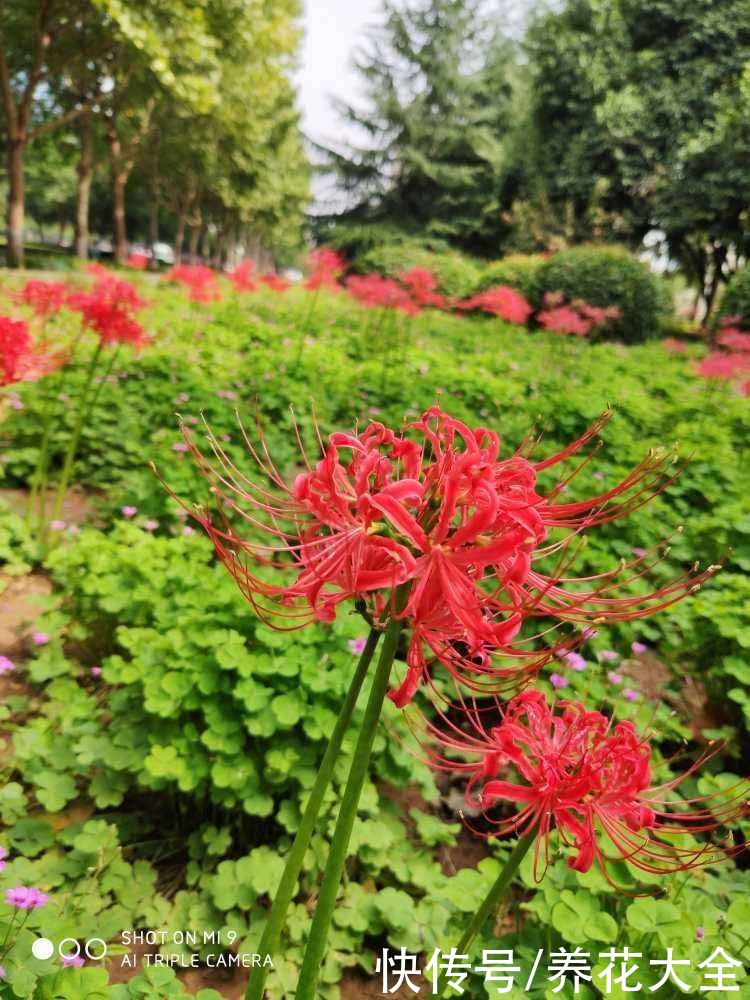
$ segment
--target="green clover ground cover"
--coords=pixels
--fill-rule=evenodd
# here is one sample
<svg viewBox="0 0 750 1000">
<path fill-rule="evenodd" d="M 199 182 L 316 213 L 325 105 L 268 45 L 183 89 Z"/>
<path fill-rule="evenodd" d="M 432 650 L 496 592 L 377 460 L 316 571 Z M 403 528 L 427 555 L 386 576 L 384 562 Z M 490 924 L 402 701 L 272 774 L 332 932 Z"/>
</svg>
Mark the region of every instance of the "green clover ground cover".
<svg viewBox="0 0 750 1000">
<path fill-rule="evenodd" d="M 293 404 L 304 437 L 311 441 L 313 404 L 323 430 L 373 418 L 397 422 L 438 400 L 455 415 L 498 428 L 510 450 L 536 422 L 545 454 L 578 434 L 610 402 L 618 407 L 601 449 L 569 494 L 617 479 L 652 446 L 679 441 L 691 464 L 666 494 L 622 524 L 594 533 L 581 564 L 594 573 L 682 526 L 663 573 L 686 561 L 727 562 L 722 573 L 691 599 L 643 624 L 604 631 L 584 647 L 585 670 L 558 669 L 570 692 L 660 734 L 664 756 L 695 757 L 697 732 L 727 740 L 727 748 L 685 793 L 704 793 L 731 783 L 750 723 L 747 658 L 750 472 L 740 459 L 750 424 L 747 402 L 690 375 L 689 360 L 668 355 L 657 341 L 635 347 L 590 344 L 516 330 L 500 322 L 427 313 L 414 320 L 365 312 L 342 296 L 301 294 L 234 296 L 209 306 L 190 305 L 179 290 L 144 284 L 157 343 L 139 357 L 120 355 L 86 431 L 76 478 L 91 494 L 98 526 L 64 531 L 44 567 L 55 587 L 37 627 L 51 638 L 16 663 L 17 686 L 2 709 L 12 741 L 0 797 L 1 842 L 9 852 L 2 885 L 37 885 L 50 895 L 50 904 L 32 913 L 5 964 L 7 997 L 180 997 L 184 993 L 170 970 L 152 967 L 128 985 L 108 987 L 101 968 L 66 969 L 27 957 L 33 936 L 118 939 L 123 928 L 203 928 L 236 935 L 240 951 L 253 951 L 354 660 L 349 644 L 366 631 L 355 615 L 289 635 L 270 630 L 253 616 L 202 536 L 191 530 L 146 463 L 151 460 L 178 495 L 204 501 L 206 492 L 177 433 L 175 410 L 197 431 L 203 414 L 238 463 L 246 461 L 233 410 L 253 424 L 256 398 L 270 452 L 286 472 L 299 462 L 288 412 Z M 376 746 L 324 973 L 321 996 L 333 998 L 348 966 L 372 972 L 376 955 L 386 946 L 427 954 L 455 938 L 464 915 L 477 909 L 507 850 L 490 842 L 478 867 L 452 870 L 445 857 L 472 836 L 457 823 L 454 798 L 403 745 L 406 730 L 392 709 Z M 510 922 L 486 931 L 479 947 L 514 948 L 526 970 L 539 948 L 580 947 L 593 952 L 618 944 L 660 958 L 668 947 L 697 964 L 719 945 L 747 961 L 749 874 L 732 863 L 654 883 L 621 865 L 617 880 L 631 895 L 616 891 L 598 872 L 580 876 L 556 860 L 540 888 L 525 863 Z M 21 388 L 22 409 L 9 411 L 2 425 L 3 486 L 22 489 L 31 471 L 46 394 L 60 404 L 54 438 L 61 447 L 70 410 L 57 397 L 75 392 L 75 374 Z M 311 847 L 268 996 L 291 997 L 326 848 L 320 835 Z M 23 519 L 7 510 L 0 519 L 0 552 L 8 573 L 25 573 L 32 557 Z M 329 831 L 348 761 L 343 759 L 327 801 Z M 400 789 L 419 790 L 419 806 L 405 809 Z M 629 654 L 634 640 L 648 644 L 645 660 Z M 467 997 L 494 995 L 477 980 Z M 547 993 L 542 979 L 530 996 L 569 995 Z M 583 986 L 579 997 L 597 997 L 600 990 Z M 666 985 L 659 997 L 684 995 Z M 658 889 L 659 898 L 635 898 Z"/>
</svg>

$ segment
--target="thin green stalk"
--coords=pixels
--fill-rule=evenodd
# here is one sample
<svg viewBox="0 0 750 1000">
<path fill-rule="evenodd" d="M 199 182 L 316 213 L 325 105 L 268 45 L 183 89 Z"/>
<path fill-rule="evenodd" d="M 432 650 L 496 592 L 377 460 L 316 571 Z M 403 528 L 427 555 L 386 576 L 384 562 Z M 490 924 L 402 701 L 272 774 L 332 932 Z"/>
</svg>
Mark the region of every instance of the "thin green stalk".
<svg viewBox="0 0 750 1000">
<path fill-rule="evenodd" d="M 331 781 L 334 767 L 339 755 L 344 736 L 349 726 L 353 712 L 381 633 L 373 627 L 369 634 L 332 733 L 306 806 L 279 884 L 258 949 L 259 953 L 273 955 L 278 949 L 287 911 L 292 900 L 296 885 L 321 807 L 323 799 Z M 256 969 L 251 975 L 245 996 L 247 1000 L 262 1000 L 268 970 L 263 967 Z"/>
<path fill-rule="evenodd" d="M 536 839 L 537 834 L 534 830 L 518 840 L 516 845 L 485 899 L 471 920 L 460 940 L 457 947 L 457 953 L 463 953 L 469 947 L 490 913 L 496 910 L 510 883 L 517 871 L 523 859 Z"/>
<path fill-rule="evenodd" d="M 76 422 L 67 449 L 50 520 L 53 521 L 59 518 L 65 494 L 72 472 L 84 422 L 90 411 L 87 405 L 93 382 L 97 364 L 102 350 L 103 342 L 99 341 L 88 368 L 83 388 L 80 397 Z M 42 543 L 46 537 L 46 524 L 42 529 Z"/>
<path fill-rule="evenodd" d="M 304 956 L 296 993 L 296 1000 L 316 1000 L 317 982 L 324 959 L 327 940 L 344 869 L 348 848 L 362 790 L 367 773 L 375 735 L 379 721 L 403 621 L 393 618 L 388 625 L 353 758 L 337 821 L 321 888 Z M 397 608 L 399 595 L 397 591 Z"/>
<path fill-rule="evenodd" d="M 32 480 L 32 485 L 27 508 L 27 524 L 31 527 L 34 509 L 38 502 L 38 520 L 40 528 L 44 521 L 46 502 L 47 476 L 49 461 L 49 446 L 52 432 L 54 409 L 54 396 L 47 383 L 46 388 L 42 436 L 36 468 Z M 59 395 L 65 384 L 65 373 L 74 367 L 75 356 L 82 336 L 83 331 L 79 331 L 73 341 L 69 357 L 59 382 L 55 389 Z"/>
<path fill-rule="evenodd" d="M 305 338 L 308 334 L 311 320 L 317 304 L 319 289 L 315 288 L 311 296 L 310 305 L 303 323 L 299 332 L 296 357 L 294 367 L 295 372 L 298 369 L 302 359 L 305 343 Z"/>
<path fill-rule="evenodd" d="M 95 409 L 100 396 L 103 389 L 108 380 L 121 349 L 122 344 L 118 343 L 111 353 L 110 360 L 104 373 L 98 383 L 96 390 L 84 417 L 84 425 Z"/>
</svg>

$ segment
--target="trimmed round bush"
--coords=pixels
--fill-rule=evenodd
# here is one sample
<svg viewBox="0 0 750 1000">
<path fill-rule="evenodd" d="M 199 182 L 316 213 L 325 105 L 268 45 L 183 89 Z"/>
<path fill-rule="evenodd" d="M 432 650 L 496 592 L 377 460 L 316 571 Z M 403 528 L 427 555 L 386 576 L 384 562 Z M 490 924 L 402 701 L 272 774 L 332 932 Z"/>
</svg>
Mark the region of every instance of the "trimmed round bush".
<svg viewBox="0 0 750 1000">
<path fill-rule="evenodd" d="M 363 273 L 374 272 L 393 278 L 404 272 L 416 267 L 426 268 L 433 272 L 438 279 L 440 292 L 449 297 L 465 298 L 469 296 L 476 290 L 480 274 L 480 266 L 471 259 L 455 251 L 441 251 L 431 250 L 417 243 L 393 243 L 381 245 L 357 257 L 354 263 L 354 270 Z"/>
<path fill-rule="evenodd" d="M 538 276 L 540 267 L 544 262 L 544 258 L 538 255 L 516 254 L 511 254 L 486 266 L 482 271 L 476 291 L 480 292 L 489 288 L 504 285 L 509 286 L 520 292 L 530 301 L 535 301 L 538 296 Z"/>
<path fill-rule="evenodd" d="M 537 271 L 537 305 L 546 292 L 563 292 L 568 300 L 580 299 L 599 307 L 617 306 L 622 314 L 619 320 L 608 327 L 606 336 L 633 344 L 658 335 L 667 303 L 659 281 L 646 265 L 639 261 L 623 248 L 606 246 L 582 246 L 560 252 L 545 260 Z"/>
<path fill-rule="evenodd" d="M 722 297 L 718 312 L 719 318 L 734 316 L 741 317 L 743 328 L 750 328 L 750 267 L 745 267 L 732 277 Z"/>
</svg>

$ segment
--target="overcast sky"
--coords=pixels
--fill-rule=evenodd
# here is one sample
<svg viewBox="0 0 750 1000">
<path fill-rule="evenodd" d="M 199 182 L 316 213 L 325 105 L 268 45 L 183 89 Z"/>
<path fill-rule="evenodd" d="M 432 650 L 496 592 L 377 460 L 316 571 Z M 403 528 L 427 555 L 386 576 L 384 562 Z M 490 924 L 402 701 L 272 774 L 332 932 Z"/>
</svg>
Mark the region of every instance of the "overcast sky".
<svg viewBox="0 0 750 1000">
<path fill-rule="evenodd" d="M 303 130 L 312 139 L 323 143 L 342 137 L 341 122 L 330 106 L 329 95 L 348 99 L 352 97 L 357 82 L 350 65 L 353 51 L 361 41 L 368 25 L 377 22 L 382 0 L 305 0 L 305 37 L 302 55 L 302 64 L 297 75 L 299 101 L 303 116 Z"/>
</svg>

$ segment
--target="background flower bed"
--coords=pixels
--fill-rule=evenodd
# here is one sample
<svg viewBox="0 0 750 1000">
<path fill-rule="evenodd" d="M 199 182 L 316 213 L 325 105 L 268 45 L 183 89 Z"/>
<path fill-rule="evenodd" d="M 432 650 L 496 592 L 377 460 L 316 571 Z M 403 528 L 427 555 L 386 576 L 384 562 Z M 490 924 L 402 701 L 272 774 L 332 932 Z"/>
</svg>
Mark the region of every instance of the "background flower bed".
<svg viewBox="0 0 750 1000">
<path fill-rule="evenodd" d="M 499 428 L 510 451 L 535 422 L 544 434 L 539 450 L 549 454 L 584 429 L 609 401 L 618 409 L 589 470 L 606 484 L 619 478 L 651 446 L 678 441 L 692 462 L 669 492 L 615 531 L 599 531 L 582 558 L 593 572 L 685 525 L 673 542 L 671 561 L 728 559 L 724 571 L 694 598 L 652 621 L 597 636 L 582 650 L 589 664 L 581 673 L 557 666 L 573 692 L 648 727 L 656 717 L 666 756 L 701 738 L 726 737 L 729 748 L 702 783 L 727 782 L 746 743 L 750 703 L 746 649 L 750 520 L 745 511 L 750 475 L 740 459 L 750 424 L 747 402 L 726 388 L 695 378 L 684 356 L 671 357 L 657 341 L 637 346 L 580 343 L 510 327 L 497 320 L 437 314 L 382 319 L 340 294 L 321 292 L 313 307 L 305 293 L 233 295 L 207 305 L 187 303 L 184 291 L 142 280 L 147 326 L 158 337 L 150 351 L 118 361 L 84 437 L 77 478 L 89 491 L 99 524 L 65 538 L 46 564 L 55 590 L 39 627 L 52 637 L 12 674 L 21 684 L 5 698 L 14 747 L 1 800 L 11 883 L 40 884 L 54 900 L 32 918 L 48 937 L 79 936 L 84 912 L 99 933 L 133 925 L 231 927 L 252 951 L 281 867 L 278 854 L 288 843 L 354 658 L 348 643 L 364 632 L 357 618 L 289 637 L 258 624 L 199 534 L 191 534 L 146 462 L 152 459 L 177 493 L 200 498 L 203 488 L 176 430 L 175 411 L 196 425 L 203 413 L 238 461 L 244 453 L 232 410 L 252 422 L 256 397 L 269 447 L 282 464 L 296 460 L 289 406 L 309 438 L 313 402 L 323 429 L 373 418 L 397 422 L 438 400 L 457 416 Z M 361 964 L 369 971 L 384 944 L 430 953 L 479 902 L 504 850 L 478 841 L 479 869 L 450 870 L 464 861 L 468 834 L 456 823 L 457 789 L 439 788 L 399 745 L 396 713 L 391 734 L 381 733 L 355 839 L 357 850 L 324 975 L 326 996 L 334 996 L 344 968 Z M 742 952 L 732 930 L 748 923 L 747 903 L 735 898 L 749 884 L 745 871 L 729 865 L 677 881 L 660 901 L 623 899 L 598 875 L 577 876 L 560 864 L 536 893 L 527 866 L 515 918 L 488 947 L 514 947 L 526 957 L 551 943 L 654 946 L 706 957 L 717 943 Z M 24 408 L 9 410 L 2 426 L 3 486 L 22 489 L 34 466 L 44 393 L 72 395 L 73 384 L 56 377 L 18 391 Z M 319 841 L 309 860 L 271 996 L 290 995 L 323 852 Z M 0 524 L 7 573 L 24 573 L 24 522 L 7 511 Z M 7 964 L 13 996 L 26 996 L 46 967 Z M 597 661 L 606 649 L 619 652 L 624 683 L 611 683 Z M 637 638 L 659 653 L 633 659 L 629 647 Z M 70 416 L 62 403 L 56 433 L 62 442 Z"/>
</svg>

